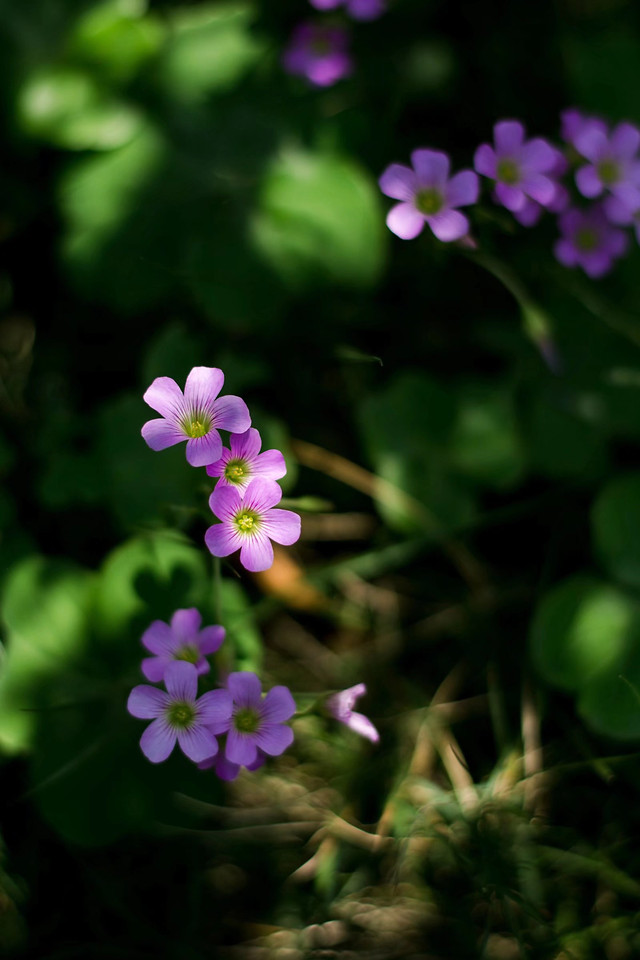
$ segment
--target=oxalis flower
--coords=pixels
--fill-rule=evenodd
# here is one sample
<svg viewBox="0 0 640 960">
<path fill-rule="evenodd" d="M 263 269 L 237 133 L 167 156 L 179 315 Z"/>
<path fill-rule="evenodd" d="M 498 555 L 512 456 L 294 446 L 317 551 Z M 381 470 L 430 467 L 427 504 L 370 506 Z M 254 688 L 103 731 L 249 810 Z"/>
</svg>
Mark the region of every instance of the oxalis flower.
<svg viewBox="0 0 640 960">
<path fill-rule="evenodd" d="M 629 123 L 620 123 L 613 130 L 610 136 L 598 125 L 592 123 L 587 125 L 577 133 L 573 141 L 576 149 L 581 155 L 591 162 L 577 170 L 575 177 L 577 186 L 582 195 L 588 198 L 598 197 L 606 191 L 614 196 L 632 210 L 640 208 L 640 161 L 637 155 L 640 147 L 640 129 Z"/>
<path fill-rule="evenodd" d="M 167 759 L 173 750 L 177 740 L 182 751 L 190 759 L 196 763 L 215 756 L 218 751 L 218 744 L 213 731 L 226 728 L 230 722 L 233 704 L 231 696 L 227 690 L 210 691 L 197 699 L 198 674 L 195 666 L 185 661 L 174 661 L 167 666 L 164 677 L 166 692 L 146 685 L 135 686 L 129 697 L 127 707 L 130 714 L 137 718 L 154 720 L 141 736 L 140 745 L 146 757 L 153 763 L 159 763 Z"/>
<path fill-rule="evenodd" d="M 225 638 L 225 629 L 221 626 L 210 626 L 200 630 L 202 618 L 197 608 L 179 609 L 173 614 L 170 625 L 160 620 L 154 621 L 141 637 L 141 644 L 155 656 L 142 660 L 141 669 L 146 678 L 155 684 L 162 681 L 169 663 L 180 660 L 194 664 L 198 675 L 208 672 L 211 667 L 205 656 L 217 651 Z"/>
<path fill-rule="evenodd" d="M 380 189 L 385 195 L 403 201 L 390 210 L 386 220 L 388 228 L 402 239 L 412 239 L 419 235 L 426 222 L 438 240 L 445 242 L 455 241 L 469 232 L 469 220 L 455 208 L 472 204 L 477 201 L 479 188 L 477 175 L 472 170 L 463 170 L 449 179 L 450 160 L 446 153 L 425 149 L 417 149 L 411 155 L 412 169 L 400 164 L 392 164 L 384 171 L 379 180 Z"/>
<path fill-rule="evenodd" d="M 205 543 L 214 556 L 225 557 L 240 549 L 240 563 L 249 571 L 256 572 L 268 569 L 273 563 L 273 549 L 271 540 L 284 545 L 291 545 L 299 539 L 301 526 L 300 517 L 294 512 L 283 509 L 272 509 L 282 498 L 282 490 L 274 480 L 256 478 L 249 483 L 244 493 L 237 488 L 217 485 L 210 497 L 209 504 L 212 511 L 222 522 L 208 528 L 205 535 Z"/>
<path fill-rule="evenodd" d="M 614 260 L 622 256 L 627 249 L 629 240 L 628 235 L 610 224 L 601 206 L 597 205 L 587 210 L 571 209 L 560 216 L 558 221 L 562 236 L 554 245 L 554 253 L 559 262 L 568 267 L 581 266 L 590 277 L 596 278 L 605 275 L 611 268 Z"/>
<path fill-rule="evenodd" d="M 327 27 L 311 23 L 305 23 L 297 26 L 283 55 L 283 66 L 288 73 L 302 76 L 315 86 L 324 87 L 330 86 L 351 73 L 353 66 L 348 50 L 349 37 L 346 31 L 339 27 Z"/>
<path fill-rule="evenodd" d="M 199 769 L 207 770 L 213 768 L 215 773 L 219 779 L 226 781 L 232 781 L 236 779 L 242 769 L 242 765 L 228 761 L 221 750 L 215 757 L 198 764 Z M 258 749 L 258 756 L 254 762 L 246 766 L 246 769 L 252 772 L 263 766 L 266 760 L 266 756 Z"/>
<path fill-rule="evenodd" d="M 296 713 L 296 705 L 290 690 L 284 686 L 273 687 L 263 699 L 260 680 L 253 672 L 236 672 L 229 675 L 226 686 L 233 701 L 233 705 L 224 752 L 225 760 L 235 765 L 254 768 L 261 755 L 278 756 L 293 743 L 293 730 L 285 723 Z"/>
<path fill-rule="evenodd" d="M 187 377 L 184 394 L 175 381 L 168 377 L 156 378 L 145 393 L 143 398 L 147 404 L 162 415 L 162 419 L 151 420 L 144 424 L 141 432 L 145 442 L 156 452 L 183 441 L 187 440 L 186 459 L 193 467 L 205 466 L 218 460 L 222 451 L 222 440 L 218 431 L 222 429 L 240 434 L 250 427 L 251 419 L 246 403 L 237 396 L 217 397 L 224 383 L 224 373 L 218 368 L 194 367 Z"/>
<path fill-rule="evenodd" d="M 353 707 L 358 699 L 366 693 L 366 686 L 363 682 L 352 687 L 331 695 L 327 698 L 325 706 L 327 710 L 335 719 L 344 724 L 356 733 L 374 743 L 379 742 L 379 733 L 371 721 L 363 714 L 353 711 Z"/>
<path fill-rule="evenodd" d="M 252 428 L 241 434 L 232 434 L 230 438 L 230 449 L 223 448 L 221 459 L 207 466 L 206 471 L 210 477 L 220 477 L 217 487 L 229 486 L 245 491 L 250 481 L 258 476 L 266 479 L 277 480 L 286 475 L 286 466 L 283 454 L 279 450 L 273 449 L 260 453 L 261 445 L 261 438 L 257 429 Z"/>
<path fill-rule="evenodd" d="M 311 5 L 316 9 L 323 11 L 335 9 L 343 5 L 347 12 L 354 20 L 367 21 L 376 19 L 384 13 L 386 6 L 386 0 L 310 0 Z"/>
<path fill-rule="evenodd" d="M 555 199 L 557 186 L 553 178 L 555 168 L 559 162 L 559 151 L 542 138 L 525 140 L 525 128 L 520 122 L 512 120 L 498 122 L 493 128 L 495 147 L 485 143 L 479 146 L 474 154 L 474 167 L 477 172 L 496 181 L 495 199 L 513 213 L 521 211 L 529 198 L 547 208 Z"/>
</svg>

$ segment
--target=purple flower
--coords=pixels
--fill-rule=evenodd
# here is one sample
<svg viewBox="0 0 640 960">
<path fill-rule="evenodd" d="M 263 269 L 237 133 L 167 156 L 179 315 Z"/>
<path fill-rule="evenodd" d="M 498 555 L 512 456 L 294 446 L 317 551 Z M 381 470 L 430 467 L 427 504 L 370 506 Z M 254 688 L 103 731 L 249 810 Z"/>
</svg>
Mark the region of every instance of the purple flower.
<svg viewBox="0 0 640 960">
<path fill-rule="evenodd" d="M 162 681 L 168 665 L 177 660 L 185 661 L 194 664 L 198 675 L 208 672 L 210 667 L 205 655 L 211 654 L 217 651 L 224 640 L 225 630 L 222 626 L 209 626 L 200 631 L 201 615 L 196 608 L 179 609 L 173 614 L 170 625 L 160 620 L 154 621 L 141 637 L 142 644 L 156 656 L 142 660 L 141 669 L 146 678 L 155 684 Z"/>
<path fill-rule="evenodd" d="M 258 572 L 270 568 L 273 562 L 273 551 L 271 540 L 284 545 L 291 545 L 299 539 L 301 526 L 299 514 L 283 509 L 272 509 L 281 500 L 282 492 L 278 484 L 270 479 L 257 478 L 251 481 L 244 492 L 234 487 L 217 485 L 210 497 L 209 504 L 212 511 L 222 522 L 208 528 L 205 535 L 205 543 L 213 556 L 226 557 L 240 548 L 240 561 L 247 571 Z"/>
<path fill-rule="evenodd" d="M 622 256 L 627 248 L 629 239 L 626 233 L 612 226 L 609 222 L 601 205 L 596 205 L 587 210 L 571 209 L 559 216 L 559 226 L 563 236 L 554 244 L 554 253 L 559 262 L 568 267 L 581 266 L 590 277 L 597 278 L 609 271 L 614 260 Z"/>
<path fill-rule="evenodd" d="M 306 22 L 295 28 L 288 46 L 283 55 L 283 65 L 286 71 L 292 74 L 303 76 L 313 84 L 322 87 L 330 86 L 352 72 L 352 62 L 348 50 L 348 33 L 340 27 L 328 27 Z"/>
<path fill-rule="evenodd" d="M 553 200 L 546 207 L 527 197 L 525 204 L 519 211 L 514 211 L 513 216 L 520 224 L 526 227 L 534 226 L 539 220 L 544 210 L 554 213 L 559 213 L 566 209 L 570 202 L 570 195 L 563 183 L 556 183 L 556 191 Z M 556 163 L 549 174 L 554 177 L 561 177 L 567 172 L 568 163 L 563 154 L 557 151 Z"/>
<path fill-rule="evenodd" d="M 613 224 L 626 226 L 633 225 L 637 240 L 640 245 L 640 206 L 634 210 L 616 196 L 611 195 L 605 198 L 603 202 L 603 207 L 608 220 Z"/>
<path fill-rule="evenodd" d="M 218 690 L 207 692 L 197 700 L 198 673 L 194 664 L 183 661 L 174 661 L 167 666 L 164 679 L 167 692 L 145 685 L 136 686 L 131 692 L 127 706 L 128 712 L 136 718 L 153 720 L 141 737 L 140 744 L 142 751 L 151 762 L 158 763 L 166 760 L 171 753 L 177 740 L 182 751 L 190 759 L 197 763 L 213 756 L 218 752 L 218 744 L 214 734 L 227 728 L 232 712 L 232 698 L 227 690 Z"/>
<path fill-rule="evenodd" d="M 221 779 L 227 781 L 232 781 L 236 779 L 243 765 L 233 763 L 226 758 L 221 750 L 216 756 L 198 764 L 198 768 L 204 770 L 213 768 L 217 776 Z M 266 760 L 266 756 L 258 749 L 258 756 L 254 762 L 246 766 L 246 770 L 254 771 L 263 766 Z"/>
<path fill-rule="evenodd" d="M 559 151 L 541 137 L 525 141 L 525 128 L 519 121 L 511 120 L 498 122 L 494 127 L 495 149 L 488 144 L 481 144 L 474 154 L 474 168 L 481 174 L 496 181 L 495 199 L 513 213 L 522 211 L 528 197 L 546 208 L 555 200 L 557 186 L 553 178 L 553 170 L 559 162 Z"/>
<path fill-rule="evenodd" d="M 384 171 L 379 180 L 380 189 L 385 195 L 403 201 L 390 210 L 386 220 L 388 228 L 402 239 L 413 239 L 421 232 L 426 222 L 439 240 L 447 242 L 459 239 L 469 232 L 469 219 L 454 208 L 472 204 L 477 201 L 479 188 L 478 178 L 472 170 L 464 170 L 449 178 L 450 161 L 447 154 L 429 149 L 417 149 L 410 155 L 413 169 L 399 164 L 392 164 Z"/>
<path fill-rule="evenodd" d="M 230 450 L 223 447 L 221 459 L 207 466 L 206 471 L 209 476 L 221 478 L 216 486 L 232 486 L 244 492 L 252 479 L 259 476 L 267 479 L 278 480 L 286 474 L 286 467 L 283 455 L 280 451 L 273 449 L 260 453 L 261 445 L 261 438 L 257 429 L 251 428 L 242 434 L 232 434 L 230 438 Z"/>
<path fill-rule="evenodd" d="M 232 396 L 217 397 L 224 383 L 224 373 L 218 368 L 194 367 L 188 375 L 185 386 L 184 395 L 174 380 L 168 377 L 157 377 L 144 394 L 144 401 L 162 415 L 162 419 L 151 420 L 144 424 L 141 433 L 148 446 L 156 452 L 187 439 L 186 459 L 193 466 L 205 466 L 218 460 L 222 451 L 222 441 L 218 430 L 222 429 L 237 433 L 245 432 L 251 426 L 251 418 L 245 402 L 240 397 Z"/>
<path fill-rule="evenodd" d="M 578 188 L 585 197 L 596 198 L 606 191 L 615 196 L 632 210 L 640 207 L 640 162 L 637 155 L 640 144 L 640 129 L 629 123 L 620 123 L 613 130 L 610 136 L 599 126 L 592 124 L 579 131 L 574 139 L 574 144 L 579 153 L 591 162 L 577 170 L 575 179 Z"/>
<path fill-rule="evenodd" d="M 371 721 L 365 715 L 352 711 L 356 701 L 366 693 L 366 686 L 363 682 L 327 697 L 326 708 L 333 717 L 361 736 L 366 738 L 376 744 L 379 740 L 379 733 Z"/>
<path fill-rule="evenodd" d="M 226 686 L 233 701 L 232 715 L 229 723 L 224 755 L 225 760 L 238 767 L 243 766 L 254 769 L 262 755 L 278 756 L 293 743 L 293 730 L 284 723 L 296 713 L 295 702 L 289 689 L 284 686 L 275 686 L 262 698 L 261 684 L 257 674 L 250 672 L 236 672 L 229 675 Z M 226 773 L 233 773 L 233 769 L 221 765 L 221 770 Z"/>
<path fill-rule="evenodd" d="M 586 116 L 574 108 L 569 108 L 561 112 L 561 136 L 564 141 L 575 147 L 575 143 L 576 137 L 589 129 L 598 129 L 606 134 L 607 127 L 605 123 L 601 118 Z"/>
<path fill-rule="evenodd" d="M 367 21 L 376 19 L 384 13 L 386 8 L 386 0 L 310 0 L 311 5 L 318 10 L 324 11 L 338 8 L 339 6 L 344 5 L 348 13 L 354 20 Z"/>
</svg>

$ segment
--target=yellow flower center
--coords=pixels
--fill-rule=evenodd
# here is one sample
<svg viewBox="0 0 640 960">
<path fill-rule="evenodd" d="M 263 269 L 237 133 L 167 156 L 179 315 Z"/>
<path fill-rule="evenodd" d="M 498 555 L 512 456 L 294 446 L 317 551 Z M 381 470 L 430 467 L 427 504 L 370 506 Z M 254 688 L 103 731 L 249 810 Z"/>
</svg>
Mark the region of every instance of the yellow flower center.
<svg viewBox="0 0 640 960">
<path fill-rule="evenodd" d="M 437 190 L 433 188 L 425 188 L 418 191 L 415 198 L 415 206 L 418 211 L 426 215 L 433 215 L 438 213 L 443 207 L 443 198 L 441 193 Z"/>
<path fill-rule="evenodd" d="M 505 158 L 500 160 L 497 165 L 497 179 L 503 183 L 510 185 L 514 185 L 518 183 L 520 179 L 520 173 L 518 165 L 514 160 Z"/>
<path fill-rule="evenodd" d="M 233 718 L 234 726 L 239 732 L 248 733 L 253 733 L 258 729 L 260 721 L 259 713 L 255 709 L 249 708 L 240 708 L 235 713 Z"/>
<path fill-rule="evenodd" d="M 234 523 L 238 532 L 246 535 L 255 532 L 260 522 L 260 517 L 255 511 L 245 508 L 238 512 L 234 519 Z"/>
<path fill-rule="evenodd" d="M 186 644 L 178 649 L 174 655 L 174 659 L 184 661 L 195 664 L 200 660 L 200 650 L 195 644 Z"/>
<path fill-rule="evenodd" d="M 186 702 L 176 701 L 169 706 L 167 710 L 167 719 L 170 725 L 182 729 L 187 729 L 193 724 L 196 714 L 193 704 Z"/>
<path fill-rule="evenodd" d="M 225 479 L 231 483 L 240 483 L 248 472 L 248 466 L 245 460 L 239 459 L 229 460 L 225 468 L 224 473 Z"/>
<path fill-rule="evenodd" d="M 603 184 L 608 185 L 616 183 L 620 178 L 620 173 L 618 165 L 615 161 L 609 159 L 599 162 L 596 169 Z"/>
<path fill-rule="evenodd" d="M 592 251 L 598 247 L 598 235 L 596 231 L 590 228 L 586 227 L 577 231 L 575 237 L 575 244 L 578 249 L 587 252 Z"/>
</svg>

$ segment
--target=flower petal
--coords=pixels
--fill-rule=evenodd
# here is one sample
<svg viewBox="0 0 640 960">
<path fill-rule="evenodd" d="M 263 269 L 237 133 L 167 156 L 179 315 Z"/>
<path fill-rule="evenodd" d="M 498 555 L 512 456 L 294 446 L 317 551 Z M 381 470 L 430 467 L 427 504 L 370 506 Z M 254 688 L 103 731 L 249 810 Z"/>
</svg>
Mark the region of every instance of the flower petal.
<svg viewBox="0 0 640 960">
<path fill-rule="evenodd" d="M 494 125 L 494 140 L 496 147 L 496 152 L 498 156 L 514 157 L 519 156 L 523 143 L 525 131 L 523 126 L 518 120 L 501 121 Z"/>
<path fill-rule="evenodd" d="M 612 132 L 610 143 L 612 150 L 617 157 L 625 159 L 631 159 L 637 152 L 640 146 L 640 132 L 635 125 L 627 122 L 622 122 L 616 126 Z"/>
<path fill-rule="evenodd" d="M 157 377 L 143 395 L 145 402 L 164 417 L 171 420 L 179 421 L 184 411 L 184 399 L 182 391 L 174 380 L 168 377 Z"/>
<path fill-rule="evenodd" d="M 163 681 L 166 668 L 171 659 L 167 656 L 160 656 L 158 657 L 146 658 L 142 660 L 141 667 L 142 674 L 151 682 L 156 684 Z"/>
<path fill-rule="evenodd" d="M 197 640 L 197 644 L 202 654 L 207 655 L 214 653 L 220 648 L 224 640 L 226 631 L 224 627 L 216 625 L 212 625 L 203 629 L 200 633 Z"/>
<path fill-rule="evenodd" d="M 476 203 L 478 199 L 479 189 L 479 182 L 477 174 L 470 170 L 463 170 L 452 177 L 447 186 L 446 191 L 446 196 L 447 202 L 450 207 L 456 207 L 468 205 Z"/>
<path fill-rule="evenodd" d="M 202 726 L 197 725 L 188 729 L 180 729 L 177 733 L 177 738 L 179 745 L 183 752 L 188 758 L 197 763 L 215 756 L 218 752 L 218 743 L 213 733 Z"/>
<path fill-rule="evenodd" d="M 567 238 L 563 238 L 555 242 L 553 249 L 557 260 L 565 266 L 570 267 L 576 266 L 578 262 L 578 255 L 577 251 L 571 242 Z"/>
<path fill-rule="evenodd" d="M 613 224 L 622 225 L 628 225 L 634 220 L 633 212 L 626 203 L 616 196 L 610 195 L 604 200 L 603 207 L 608 220 Z"/>
<path fill-rule="evenodd" d="M 164 419 L 155 419 L 146 422 L 141 429 L 141 435 L 149 447 L 156 452 L 167 448 L 186 439 L 185 433 L 171 421 Z"/>
<path fill-rule="evenodd" d="M 272 509 L 267 512 L 263 519 L 262 528 L 269 538 L 282 545 L 290 545 L 296 542 L 300 538 L 301 528 L 301 519 L 299 515 L 293 511 L 282 509 Z"/>
<path fill-rule="evenodd" d="M 205 436 L 194 438 L 189 438 L 187 442 L 186 457 L 189 464 L 195 467 L 200 467 L 205 466 L 216 461 L 220 458 L 222 451 L 222 441 L 217 429 L 212 426 L 209 431 Z"/>
<path fill-rule="evenodd" d="M 409 167 L 399 164 L 391 164 L 382 174 L 379 179 L 379 186 L 382 193 L 394 199 L 405 201 L 409 201 L 413 199 L 418 188 L 417 178 L 414 171 Z"/>
<path fill-rule="evenodd" d="M 496 183 L 495 192 L 498 202 L 502 204 L 508 209 L 513 212 L 520 210 L 526 204 L 526 197 L 522 190 L 518 187 L 511 186 L 504 183 Z"/>
<path fill-rule="evenodd" d="M 251 460 L 259 453 L 262 443 L 259 431 L 255 428 L 251 427 L 243 432 L 232 433 L 230 437 L 230 457 L 234 458 L 241 458 Z"/>
<path fill-rule="evenodd" d="M 374 743 L 378 742 L 380 738 L 377 730 L 371 721 L 365 716 L 354 711 L 347 722 L 347 726 L 356 733 Z"/>
<path fill-rule="evenodd" d="M 164 682 L 172 701 L 179 701 L 194 702 L 197 696 L 198 676 L 194 665 L 186 661 L 173 661 L 166 667 Z"/>
<path fill-rule="evenodd" d="M 199 630 L 202 619 L 200 612 L 195 608 L 188 608 L 176 610 L 171 619 L 171 628 L 179 643 L 181 645 L 194 639 Z"/>
<path fill-rule="evenodd" d="M 402 239 L 407 240 L 412 239 L 419 235 L 424 227 L 425 219 L 423 215 L 414 207 L 412 203 L 400 203 L 392 208 L 387 215 L 386 220 L 387 227 L 396 235 Z"/>
<path fill-rule="evenodd" d="M 154 687 L 146 685 L 139 685 L 134 687 L 129 696 L 127 704 L 127 710 L 133 716 L 140 719 L 153 719 L 161 716 L 168 705 L 170 699 L 167 693 Z"/>
<path fill-rule="evenodd" d="M 151 624 L 143 634 L 141 638 L 141 642 L 144 647 L 151 652 L 157 654 L 163 654 L 172 652 L 177 645 L 170 626 L 161 620 L 155 620 Z"/>
<path fill-rule="evenodd" d="M 543 174 L 530 174 L 523 177 L 521 184 L 522 189 L 526 195 L 537 202 L 545 206 L 553 201 L 556 190 L 554 182 Z"/>
<path fill-rule="evenodd" d="M 546 173 L 552 171 L 558 161 L 558 152 L 552 145 L 542 138 L 533 138 L 523 145 L 521 156 L 522 164 L 525 169 L 525 176 L 528 172 L 535 173 Z"/>
<path fill-rule="evenodd" d="M 222 727 L 228 728 L 231 722 L 233 703 L 231 693 L 227 690 L 220 689 L 206 692 L 197 700 L 198 722 L 207 725 L 215 726 L 218 731 Z"/>
<path fill-rule="evenodd" d="M 290 719 L 296 712 L 296 705 L 290 690 L 285 686 L 275 686 L 268 692 L 261 705 L 261 714 L 264 719 L 269 722 L 281 722 Z"/>
<path fill-rule="evenodd" d="M 573 144 L 577 151 L 590 161 L 596 162 L 602 158 L 608 150 L 608 139 L 605 130 L 599 125 L 592 123 L 585 123 L 581 129 L 575 134 Z"/>
<path fill-rule="evenodd" d="M 444 186 L 448 178 L 450 166 L 450 159 L 446 153 L 429 149 L 416 149 L 411 154 L 411 160 L 416 173 L 416 177 L 420 187 Z"/>
<path fill-rule="evenodd" d="M 187 378 L 184 393 L 186 404 L 191 410 L 210 410 L 224 383 L 224 375 L 221 369 L 202 366 L 192 368 Z"/>
<path fill-rule="evenodd" d="M 213 421 L 217 429 L 223 429 L 235 433 L 243 433 L 251 427 L 251 418 L 246 402 L 237 396 L 229 395 L 218 398 L 213 405 Z"/>
<path fill-rule="evenodd" d="M 231 695 L 235 704 L 241 707 L 251 707 L 255 708 L 261 706 L 261 698 L 262 690 L 259 678 L 255 673 L 248 671 L 233 672 L 228 676 L 226 684 L 227 689 Z"/>
<path fill-rule="evenodd" d="M 513 215 L 520 224 L 526 227 L 534 226 L 539 220 L 542 214 L 543 208 L 538 202 L 528 198 L 522 209 L 513 213 Z"/>
<path fill-rule="evenodd" d="M 605 250 L 583 255 L 580 262 L 587 275 L 593 278 L 598 278 L 606 274 L 612 268 L 613 259 L 609 252 Z"/>
<path fill-rule="evenodd" d="M 474 156 L 474 167 L 477 172 L 489 178 L 495 179 L 497 172 L 497 160 L 495 152 L 489 144 L 482 144 L 476 150 Z"/>
<path fill-rule="evenodd" d="M 226 758 L 232 762 L 241 765 L 248 765 L 254 762 L 257 758 L 257 747 L 254 739 L 256 735 L 252 734 L 241 733 L 232 727 L 229 731 L 226 742 L 225 751 Z"/>
<path fill-rule="evenodd" d="M 167 759 L 171 753 L 175 745 L 176 739 L 176 733 L 166 722 L 162 717 L 153 721 L 144 732 L 140 740 L 140 744 L 142 751 L 149 761 L 153 763 L 159 763 Z"/>
<path fill-rule="evenodd" d="M 226 758 L 221 751 L 211 765 L 215 766 L 215 773 L 221 780 L 228 781 L 232 781 L 236 779 L 241 769 L 241 765 L 233 763 Z"/>
<path fill-rule="evenodd" d="M 294 739 L 293 730 L 288 726 L 276 723 L 265 723 L 257 732 L 255 735 L 257 745 L 262 751 L 270 756 L 277 756 L 284 752 L 292 743 Z"/>
<path fill-rule="evenodd" d="M 252 472 L 254 476 L 260 476 L 268 479 L 277 480 L 286 475 L 286 463 L 283 455 L 281 451 L 276 449 L 270 449 L 258 455 L 254 460 L 252 464 Z"/>
<path fill-rule="evenodd" d="M 242 547 L 244 540 L 237 530 L 232 527 L 228 521 L 223 523 L 215 524 L 208 528 L 205 534 L 204 540 L 207 547 L 213 556 L 220 557 L 226 557 Z"/>
<path fill-rule="evenodd" d="M 250 572 L 261 572 L 270 568 L 273 564 L 274 557 L 272 544 L 267 535 L 260 531 L 249 537 L 244 539 L 241 547 L 240 556 L 240 563 Z"/>
<path fill-rule="evenodd" d="M 239 490 L 230 486 L 217 484 L 209 499 L 209 506 L 216 517 L 221 520 L 231 520 L 237 512 L 242 500 L 242 495 Z"/>
<path fill-rule="evenodd" d="M 273 480 L 261 477 L 259 477 L 250 482 L 245 491 L 243 501 L 243 506 L 253 509 L 260 514 L 266 513 L 282 499 L 282 490 L 278 484 Z"/>
<path fill-rule="evenodd" d="M 442 242 L 450 242 L 459 239 L 469 232 L 469 222 L 467 217 L 455 210 L 445 210 L 443 212 L 428 218 L 428 223 L 435 236 Z"/>
<path fill-rule="evenodd" d="M 582 195 L 588 198 L 593 198 L 599 196 L 603 190 L 603 184 L 595 168 L 589 165 L 579 168 L 575 175 L 575 179 L 578 189 Z"/>
</svg>

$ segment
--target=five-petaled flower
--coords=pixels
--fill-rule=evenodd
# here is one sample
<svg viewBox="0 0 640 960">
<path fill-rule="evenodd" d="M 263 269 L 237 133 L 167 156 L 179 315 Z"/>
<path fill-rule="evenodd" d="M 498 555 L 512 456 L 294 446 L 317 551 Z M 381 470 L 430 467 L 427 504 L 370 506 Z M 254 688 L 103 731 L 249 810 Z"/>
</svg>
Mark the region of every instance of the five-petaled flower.
<svg viewBox="0 0 640 960">
<path fill-rule="evenodd" d="M 287 72 L 305 77 L 313 85 L 323 87 L 330 86 L 351 73 L 353 65 L 348 50 L 348 33 L 340 27 L 325 26 L 312 23 L 304 23 L 297 26 L 283 55 L 283 66 Z"/>
<path fill-rule="evenodd" d="M 286 465 L 283 455 L 279 450 L 273 449 L 260 453 L 261 445 L 261 438 L 258 430 L 253 427 L 241 434 L 232 434 L 230 438 L 230 449 L 224 448 L 220 459 L 206 467 L 206 472 L 211 477 L 220 477 L 217 486 L 231 486 L 244 491 L 252 479 L 259 476 L 267 479 L 278 480 L 286 474 Z"/>
<path fill-rule="evenodd" d="M 217 625 L 200 628 L 202 617 L 196 608 L 178 609 L 172 616 L 170 625 L 160 620 L 154 621 L 141 636 L 141 644 L 155 656 L 143 659 L 141 666 L 142 671 L 146 678 L 155 684 L 163 680 L 166 669 L 171 662 L 182 660 L 194 664 L 198 675 L 208 672 L 210 667 L 205 655 L 216 653 L 225 638 L 225 628 Z"/>
<path fill-rule="evenodd" d="M 606 192 L 612 195 L 631 210 L 640 208 L 640 161 L 638 157 L 638 151 L 640 147 L 640 130 L 631 123 L 624 122 L 617 125 L 608 137 L 606 130 L 594 123 L 588 124 L 575 135 L 574 144 L 577 151 L 590 162 L 577 170 L 575 177 L 578 190 L 587 198 L 595 198 Z"/>
<path fill-rule="evenodd" d="M 226 760 L 235 765 L 255 769 L 262 755 L 277 756 L 284 752 L 293 742 L 293 730 L 285 723 L 296 713 L 296 705 L 290 690 L 284 686 L 273 687 L 263 699 L 260 680 L 255 673 L 244 671 L 231 673 L 227 679 L 226 687 L 233 700 L 232 716 L 229 722 L 224 754 Z M 222 773 L 233 774 L 233 769 L 221 766 Z"/>
<path fill-rule="evenodd" d="M 145 402 L 162 415 L 161 419 L 149 420 L 142 428 L 142 436 L 151 449 L 158 451 L 183 441 L 187 440 L 186 459 L 194 467 L 205 466 L 218 460 L 222 452 L 222 440 L 219 433 L 220 428 L 235 433 L 242 433 L 250 427 L 251 419 L 246 403 L 237 396 L 217 397 L 224 383 L 224 374 L 219 368 L 194 367 L 187 377 L 184 394 L 175 381 L 168 377 L 157 377 L 144 394 Z"/>
<path fill-rule="evenodd" d="M 205 543 L 213 556 L 226 557 L 239 549 L 241 565 L 251 572 L 263 571 L 271 567 L 274 556 L 271 540 L 284 545 L 291 545 L 299 539 L 301 526 L 299 515 L 286 509 L 273 509 L 282 497 L 282 490 L 275 481 L 259 477 L 251 481 L 244 492 L 234 487 L 217 485 L 209 499 L 209 505 L 212 511 L 222 522 L 209 527 L 205 535 Z"/>
<path fill-rule="evenodd" d="M 486 143 L 479 146 L 474 154 L 474 166 L 477 172 L 495 181 L 495 199 L 513 213 L 524 210 L 528 198 L 547 208 L 556 198 L 557 185 L 554 179 L 554 171 L 559 163 L 559 151 L 542 138 L 525 140 L 525 128 L 518 120 L 499 121 L 494 127 L 495 148 Z"/>
<path fill-rule="evenodd" d="M 390 230 L 402 239 L 413 239 L 421 232 L 426 222 L 436 237 L 441 241 L 448 242 L 459 239 L 469 232 L 469 220 L 455 208 L 476 203 L 479 189 L 477 174 L 470 170 L 464 170 L 449 178 L 450 162 L 446 153 L 427 149 L 417 149 L 411 153 L 412 168 L 399 164 L 392 164 L 384 171 L 379 180 L 380 189 L 385 195 L 401 201 L 389 211 L 386 222 Z"/>
<path fill-rule="evenodd" d="M 310 0 L 311 5 L 318 10 L 325 11 L 344 6 L 347 12 L 354 20 L 367 21 L 376 19 L 382 15 L 386 8 L 386 0 Z"/>
<path fill-rule="evenodd" d="M 571 209 L 560 216 L 558 221 L 562 236 L 554 245 L 554 253 L 559 262 L 568 267 L 581 266 L 592 279 L 599 277 L 609 272 L 614 260 L 622 256 L 628 247 L 629 238 L 626 233 L 611 225 L 601 205 L 596 205 L 587 210 Z"/>
<path fill-rule="evenodd" d="M 166 760 L 173 750 L 177 739 L 182 752 L 195 763 L 214 757 L 219 751 L 215 733 L 226 729 L 230 721 L 233 707 L 231 695 L 225 690 L 209 691 L 197 699 L 198 674 L 194 664 L 184 661 L 174 661 L 167 666 L 164 677 L 166 692 L 154 687 L 139 685 L 132 690 L 128 700 L 127 709 L 136 718 L 153 720 L 141 737 L 140 744 L 142 751 L 151 762 L 158 763 Z"/>
<path fill-rule="evenodd" d="M 326 700 L 326 709 L 333 717 L 361 736 L 375 743 L 379 742 L 379 733 L 371 721 L 364 715 L 352 710 L 356 700 L 366 693 L 366 686 L 363 682 L 352 687 L 331 695 Z"/>
</svg>

